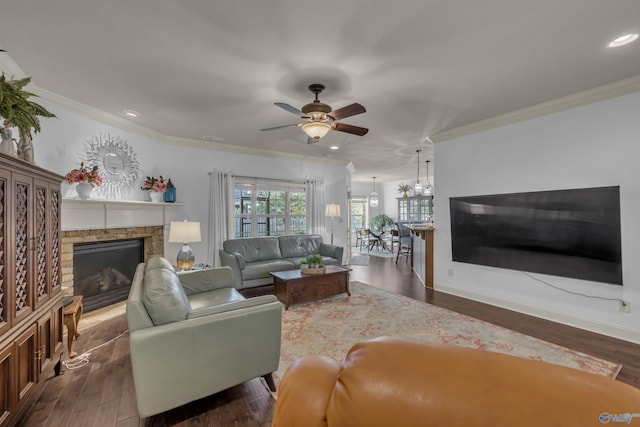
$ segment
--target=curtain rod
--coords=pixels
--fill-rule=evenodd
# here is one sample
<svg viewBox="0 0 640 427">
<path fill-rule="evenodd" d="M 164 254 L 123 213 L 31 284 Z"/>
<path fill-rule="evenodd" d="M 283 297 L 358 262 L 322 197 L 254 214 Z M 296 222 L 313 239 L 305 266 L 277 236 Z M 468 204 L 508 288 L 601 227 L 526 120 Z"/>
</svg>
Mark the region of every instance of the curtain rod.
<svg viewBox="0 0 640 427">
<path fill-rule="evenodd" d="M 235 175 L 231 174 L 234 178 L 249 179 L 258 180 L 271 181 L 288 183 L 303 184 L 307 181 L 305 180 L 290 180 L 273 178 L 257 177 Z"/>
</svg>

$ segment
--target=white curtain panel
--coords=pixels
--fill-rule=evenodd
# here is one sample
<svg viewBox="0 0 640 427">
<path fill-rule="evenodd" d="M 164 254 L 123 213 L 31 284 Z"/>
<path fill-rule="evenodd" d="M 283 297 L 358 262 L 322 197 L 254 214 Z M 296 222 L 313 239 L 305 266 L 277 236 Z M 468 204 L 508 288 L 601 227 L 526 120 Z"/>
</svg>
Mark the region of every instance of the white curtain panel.
<svg viewBox="0 0 640 427">
<path fill-rule="evenodd" d="M 232 201 L 233 195 L 233 178 L 230 172 L 214 170 L 210 174 L 210 200 L 208 224 L 208 250 L 207 257 L 209 264 L 216 267 L 221 266 L 219 255 L 219 251 L 222 247 L 224 241 L 232 238 L 233 228 L 233 205 Z"/>
<path fill-rule="evenodd" d="M 325 242 L 327 237 L 325 231 L 325 192 L 324 181 L 322 177 L 317 178 L 311 178 L 306 180 L 307 214 L 308 227 L 309 233 L 322 235 Z"/>
</svg>

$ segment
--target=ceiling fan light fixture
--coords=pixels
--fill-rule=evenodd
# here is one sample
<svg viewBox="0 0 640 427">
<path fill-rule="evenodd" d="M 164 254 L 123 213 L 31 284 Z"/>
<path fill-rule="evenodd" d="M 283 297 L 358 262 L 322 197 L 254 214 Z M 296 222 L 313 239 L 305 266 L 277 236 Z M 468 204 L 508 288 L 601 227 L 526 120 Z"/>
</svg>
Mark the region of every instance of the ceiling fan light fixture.
<svg viewBox="0 0 640 427">
<path fill-rule="evenodd" d="M 317 140 L 323 137 L 331 130 L 332 126 L 327 123 L 321 122 L 310 122 L 302 125 L 302 129 L 309 137 Z"/>
</svg>

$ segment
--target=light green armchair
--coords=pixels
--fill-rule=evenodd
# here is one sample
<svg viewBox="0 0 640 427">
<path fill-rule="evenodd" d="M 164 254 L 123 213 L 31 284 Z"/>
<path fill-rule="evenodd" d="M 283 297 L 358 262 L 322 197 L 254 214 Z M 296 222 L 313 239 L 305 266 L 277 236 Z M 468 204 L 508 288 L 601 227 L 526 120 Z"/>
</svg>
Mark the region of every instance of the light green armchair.
<svg viewBox="0 0 640 427">
<path fill-rule="evenodd" d="M 275 389 L 271 375 L 279 366 L 282 306 L 273 295 L 246 299 L 233 288 L 232 270 L 226 267 L 177 274 L 167 259 L 155 257 L 138 265 L 126 306 L 132 367 L 139 415 L 143 418 L 162 412 L 215 393 L 256 377 L 264 376 L 270 388 Z"/>
</svg>

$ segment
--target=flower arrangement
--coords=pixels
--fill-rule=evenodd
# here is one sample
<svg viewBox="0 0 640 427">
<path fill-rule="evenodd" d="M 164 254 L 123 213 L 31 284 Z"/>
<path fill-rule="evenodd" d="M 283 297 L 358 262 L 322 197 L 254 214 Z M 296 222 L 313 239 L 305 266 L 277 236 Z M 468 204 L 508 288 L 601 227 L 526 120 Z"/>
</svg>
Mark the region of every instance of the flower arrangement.
<svg viewBox="0 0 640 427">
<path fill-rule="evenodd" d="M 157 179 L 154 177 L 147 176 L 141 187 L 142 190 L 150 190 L 154 192 L 163 192 L 167 190 L 167 185 L 164 181 L 163 175 Z"/>
<path fill-rule="evenodd" d="M 98 172 L 98 166 L 94 166 L 91 168 L 85 167 L 84 162 L 80 162 L 80 169 L 74 169 L 66 174 L 66 181 L 70 184 L 79 183 L 83 182 L 87 183 L 92 187 L 98 186 L 102 185 L 103 179 Z"/>
</svg>

